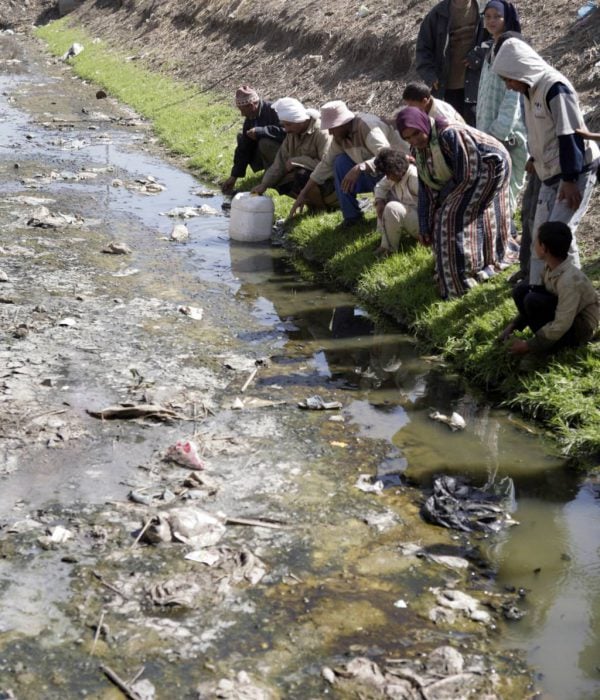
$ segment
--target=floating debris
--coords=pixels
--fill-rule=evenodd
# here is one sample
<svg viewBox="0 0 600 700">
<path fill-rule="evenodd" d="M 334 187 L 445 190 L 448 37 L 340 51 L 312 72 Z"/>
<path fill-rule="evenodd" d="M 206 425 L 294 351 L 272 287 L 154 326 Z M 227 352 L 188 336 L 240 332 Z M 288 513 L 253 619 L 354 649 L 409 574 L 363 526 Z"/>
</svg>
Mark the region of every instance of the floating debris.
<svg viewBox="0 0 600 700">
<path fill-rule="evenodd" d="M 298 407 L 309 410 L 337 410 L 342 408 L 343 406 L 340 402 L 336 401 L 325 402 L 318 394 L 307 398 L 303 401 L 298 402 Z"/>
<path fill-rule="evenodd" d="M 422 515 L 427 521 L 444 527 L 468 532 L 477 531 L 497 532 L 506 527 L 518 524 L 510 515 L 508 511 L 514 509 L 514 484 L 508 476 L 487 490 L 471 487 L 462 479 L 445 475 L 435 479 L 433 486 L 433 493 L 424 503 L 421 510 Z"/>
<path fill-rule="evenodd" d="M 452 431 L 462 430 L 466 428 L 466 423 L 464 419 L 461 415 L 456 412 L 453 412 L 450 417 L 437 411 L 434 411 L 428 415 L 432 420 L 446 424 L 450 427 Z"/>
</svg>

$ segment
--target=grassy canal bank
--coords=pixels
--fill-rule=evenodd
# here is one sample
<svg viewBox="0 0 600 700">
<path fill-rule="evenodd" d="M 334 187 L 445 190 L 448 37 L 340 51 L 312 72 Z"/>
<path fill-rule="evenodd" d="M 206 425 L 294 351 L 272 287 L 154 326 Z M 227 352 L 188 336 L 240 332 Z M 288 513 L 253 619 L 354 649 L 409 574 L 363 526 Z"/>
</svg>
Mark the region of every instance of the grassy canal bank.
<svg viewBox="0 0 600 700">
<path fill-rule="evenodd" d="M 287 239 L 294 250 L 317 266 L 325 279 L 354 291 L 366 305 L 387 313 L 415 333 L 429 349 L 442 353 L 452 367 L 497 399 L 539 421 L 557 438 L 563 452 L 589 464 L 600 455 L 600 342 L 578 351 L 563 352 L 535 371 L 519 372 L 517 359 L 510 357 L 495 338 L 515 312 L 504 273 L 456 300 L 444 302 L 437 299 L 432 280 L 433 262 L 429 250 L 409 242 L 399 254 L 380 261 L 373 255 L 378 242 L 374 214 L 369 214 L 362 229 L 341 233 L 335 229 L 342 217 L 339 213 L 298 217 L 290 226 Z M 120 54 L 105 43 L 94 39 L 81 30 L 69 26 L 65 18 L 36 30 L 55 55 L 63 55 L 74 42 L 81 43 L 86 49 L 70 61 L 78 76 L 95 83 L 151 121 L 160 140 L 173 153 L 185 158 L 189 168 L 212 181 L 228 176 L 237 132 L 241 122 L 238 114 L 226 98 L 200 86 L 186 85 L 144 68 L 142 62 Z M 600 283 L 600 256 L 585 261 L 585 271 L 595 282 Z M 292 202 L 272 191 L 278 216 L 286 216 Z M 257 178 L 249 178 L 239 183 L 240 189 L 250 188 Z"/>
</svg>

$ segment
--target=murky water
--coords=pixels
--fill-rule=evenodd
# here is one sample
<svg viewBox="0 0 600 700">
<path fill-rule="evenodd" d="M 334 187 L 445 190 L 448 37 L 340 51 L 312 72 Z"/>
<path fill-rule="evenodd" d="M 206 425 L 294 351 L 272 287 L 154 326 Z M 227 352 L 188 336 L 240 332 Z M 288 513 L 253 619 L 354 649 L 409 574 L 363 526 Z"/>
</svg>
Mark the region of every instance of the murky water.
<svg viewBox="0 0 600 700">
<path fill-rule="evenodd" d="M 31 176 L 47 162 L 59 172 L 105 167 L 111 174 L 81 185 L 76 199 L 68 179 L 52 183 L 53 197 L 76 213 L 89 216 L 90 209 L 115 224 L 110 235 L 128 241 L 136 251 L 135 266 L 141 270 L 141 289 L 155 275 L 163 284 L 163 294 L 204 307 L 209 325 L 225 324 L 233 337 L 259 356 L 268 351 L 273 363 L 255 385 L 298 394 L 342 392 L 346 399 L 343 415 L 363 439 L 382 445 L 370 461 L 381 478 L 394 475 L 426 489 L 439 472 L 466 475 L 479 484 L 507 475 L 515 482 L 519 526 L 493 540 L 480 543 L 501 586 L 524 590 L 527 617 L 506 627 L 500 645 L 524 649 L 540 677 L 540 686 L 560 700 L 589 700 L 600 697 L 600 492 L 570 472 L 542 435 L 507 412 L 491 407 L 434 359 L 421 357 L 414 339 L 394 327 L 376 326 L 350 295 L 321 288 L 297 279 L 282 249 L 229 241 L 225 215 L 189 219 L 190 242 L 182 246 L 166 241 L 174 221 L 162 214 L 175 207 L 207 203 L 221 211 L 221 196 L 201 200 L 194 194 L 200 184 L 186 173 L 139 148 L 145 137 L 103 127 L 101 132 L 42 128 L 30 122 L 26 114 L 5 104 L 0 107 L 0 139 L 13 146 L 11 157 L 19 161 L 19 172 Z M 303 572 L 302 595 L 291 596 L 279 586 L 247 603 L 247 612 L 262 615 L 260 625 L 247 618 L 215 621 L 203 641 L 208 649 L 212 638 L 223 639 L 223 654 L 264 653 L 262 662 L 288 673 L 295 656 L 314 666 L 313 637 L 318 630 L 321 646 L 337 655 L 355 640 L 365 644 L 365 629 L 377 631 L 369 643 L 385 649 L 411 614 L 393 608 L 400 580 L 403 597 L 416 600 L 432 579 L 429 572 L 408 576 L 403 562 L 390 554 L 400 534 L 393 529 L 388 546 L 369 552 L 371 534 L 358 519 L 360 509 L 344 491 L 367 457 L 359 451 L 328 466 L 343 437 L 317 423 L 299 428 L 297 417 L 288 420 L 314 461 L 312 474 L 302 474 L 302 490 L 283 497 L 281 503 L 314 515 L 311 541 L 293 545 L 282 539 L 280 568 L 288 564 Z M 155 431 L 139 430 L 107 444 L 98 444 L 57 470 L 55 458 L 20 467 L 19 476 L 3 483 L 4 506 L 25 500 L 30 507 L 73 499 L 96 505 L 127 492 L 127 485 L 114 486 L 155 448 Z M 43 591 L 44 561 L 40 560 L 19 575 L 25 594 L 16 607 L 13 582 L 0 587 L 0 632 L 11 629 L 32 637 L 52 623 L 57 639 L 73 635 L 56 599 L 49 605 Z M 99 404 L 108 399 L 99 388 L 94 396 L 81 381 L 82 366 L 74 366 L 62 379 L 65 398 L 82 413 L 92 398 Z M 168 189 L 148 198 L 112 184 L 112 178 L 132 179 L 151 175 Z M 446 414 L 457 410 L 467 421 L 467 430 L 455 433 L 428 418 L 432 408 Z M 27 93 L 53 95 L 52 82 L 36 86 L 22 82 L 21 101 L 27 105 Z M 320 520 L 325 495 L 340 502 L 334 519 Z M 25 193 L 18 181 L 7 177 L 0 185 L 3 195 Z M 297 445 L 274 444 L 268 449 L 282 461 Z M 268 476 L 269 467 L 249 478 L 248 493 Z M 292 676 L 285 679 L 297 698 L 305 678 Z M 0 93 L 16 89 L 15 76 L 0 79 Z M 375 509 L 393 501 L 392 488 L 381 500 L 365 501 Z M 311 441 L 316 434 L 334 444 L 327 453 Z M 57 590 L 65 584 L 66 570 L 59 566 L 54 573 Z M 279 425 L 266 418 L 262 428 L 266 436 Z M 299 467 L 292 466 L 288 477 L 296 489 Z M 1 562 L 0 581 L 9 581 L 8 564 Z M 282 638 L 280 631 L 294 620 L 294 631 Z M 175 435 L 163 426 L 162 437 Z M 33 136 L 26 148 L 25 133 Z"/>
</svg>

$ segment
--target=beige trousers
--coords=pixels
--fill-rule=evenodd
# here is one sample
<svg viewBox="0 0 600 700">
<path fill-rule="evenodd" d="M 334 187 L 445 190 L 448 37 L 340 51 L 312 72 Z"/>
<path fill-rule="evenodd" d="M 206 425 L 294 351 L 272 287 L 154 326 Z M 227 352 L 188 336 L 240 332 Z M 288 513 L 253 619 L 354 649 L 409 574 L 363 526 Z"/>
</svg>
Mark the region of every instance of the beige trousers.
<svg viewBox="0 0 600 700">
<path fill-rule="evenodd" d="M 396 252 L 398 249 L 401 235 L 408 235 L 418 239 L 419 226 L 418 223 L 418 216 L 416 208 L 408 207 L 402 203 L 397 201 L 391 201 L 386 204 L 383 214 L 383 220 L 378 220 L 378 225 L 377 230 L 382 233 L 381 248 Z"/>
</svg>

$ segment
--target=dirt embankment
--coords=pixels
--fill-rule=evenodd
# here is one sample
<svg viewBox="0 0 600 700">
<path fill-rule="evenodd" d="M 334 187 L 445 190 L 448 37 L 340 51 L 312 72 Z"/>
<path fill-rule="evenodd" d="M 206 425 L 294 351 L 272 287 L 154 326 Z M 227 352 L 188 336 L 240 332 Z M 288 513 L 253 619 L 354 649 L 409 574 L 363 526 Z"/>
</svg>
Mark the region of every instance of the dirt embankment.
<svg viewBox="0 0 600 700">
<path fill-rule="evenodd" d="M 274 98 L 289 94 L 314 104 L 337 97 L 346 99 L 354 108 L 385 112 L 397 108 L 402 84 L 414 76 L 414 47 L 420 21 L 433 4 L 433 0 L 406 0 L 390 4 L 301 0 L 291 4 L 275 0 L 251 3 L 246 0 L 205 0 L 183 3 L 176 0 L 86 0 L 73 16 L 93 33 L 107 38 L 131 52 L 135 50 L 152 65 L 184 79 L 227 93 L 243 80 L 255 84 L 264 94 Z M 580 91 L 585 105 L 595 107 L 600 90 L 600 68 L 594 66 L 600 57 L 600 50 L 595 41 L 600 25 L 600 12 L 593 13 L 582 21 L 577 21 L 578 4 L 568 0 L 549 0 L 543 3 L 516 3 L 521 15 L 524 36 L 554 65 L 572 78 Z M 0 0 L 0 25 L 11 26 L 44 22 L 56 16 L 56 0 Z M 591 121 L 600 124 L 600 110 L 596 110 Z"/>
</svg>

